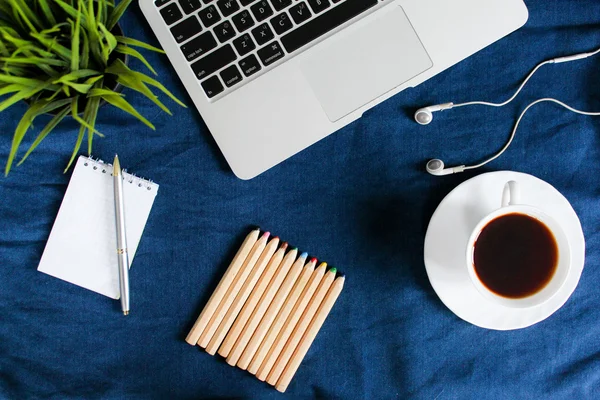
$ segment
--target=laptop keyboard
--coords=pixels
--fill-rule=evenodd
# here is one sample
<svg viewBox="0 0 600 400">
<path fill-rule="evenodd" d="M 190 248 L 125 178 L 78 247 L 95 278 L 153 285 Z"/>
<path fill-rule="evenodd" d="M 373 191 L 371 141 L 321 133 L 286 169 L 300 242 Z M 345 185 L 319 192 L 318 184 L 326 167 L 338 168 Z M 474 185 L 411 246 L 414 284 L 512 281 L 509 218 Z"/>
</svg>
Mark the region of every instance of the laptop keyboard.
<svg viewBox="0 0 600 400">
<path fill-rule="evenodd" d="M 213 98 L 227 89 L 240 86 L 252 76 L 284 58 L 289 57 L 295 52 L 348 21 L 378 4 L 378 0 L 156 0 L 155 4 L 176 41 L 194 73 L 199 80 L 208 98 Z"/>
</svg>

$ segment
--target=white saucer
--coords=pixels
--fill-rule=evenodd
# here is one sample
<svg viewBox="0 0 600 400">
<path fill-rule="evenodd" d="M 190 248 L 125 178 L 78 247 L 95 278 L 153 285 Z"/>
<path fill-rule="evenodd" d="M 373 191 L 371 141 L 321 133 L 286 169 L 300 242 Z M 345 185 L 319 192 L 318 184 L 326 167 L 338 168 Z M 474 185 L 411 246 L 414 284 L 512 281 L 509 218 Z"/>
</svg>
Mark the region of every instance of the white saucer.
<svg viewBox="0 0 600 400">
<path fill-rule="evenodd" d="M 424 260 L 429 279 L 435 291 L 445 305 L 460 318 L 482 328 L 501 330 L 519 329 L 530 326 L 547 318 L 560 308 L 568 299 L 577 286 L 584 266 L 585 250 L 585 241 L 579 219 L 567 199 L 551 185 L 531 175 L 508 171 L 499 171 L 480 175 L 461 184 L 445 197 L 431 218 L 425 239 L 424 250 Z M 570 241 L 572 262 L 569 274 L 565 283 L 557 294 L 548 301 L 538 306 L 526 309 L 508 308 L 492 303 L 481 295 L 470 280 L 465 262 L 465 251 L 470 234 L 480 220 L 491 212 L 500 207 L 501 198 L 504 185 L 508 180 L 514 180 L 520 183 L 522 203 L 538 207 L 559 222 Z"/>
</svg>

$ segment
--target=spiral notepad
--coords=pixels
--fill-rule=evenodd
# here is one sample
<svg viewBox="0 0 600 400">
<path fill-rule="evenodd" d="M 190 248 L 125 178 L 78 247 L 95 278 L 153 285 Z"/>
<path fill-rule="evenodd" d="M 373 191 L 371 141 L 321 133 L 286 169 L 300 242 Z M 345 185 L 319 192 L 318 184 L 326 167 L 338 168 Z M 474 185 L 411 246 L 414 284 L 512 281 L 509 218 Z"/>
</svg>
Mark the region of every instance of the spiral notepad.
<svg viewBox="0 0 600 400">
<path fill-rule="evenodd" d="M 112 165 L 82 155 L 78 160 L 38 267 L 39 271 L 115 299 L 119 298 L 118 264 L 116 250 L 116 237 Z M 135 254 L 159 187 L 157 184 L 124 172 L 124 194 L 127 243 L 131 264 Z"/>
</svg>

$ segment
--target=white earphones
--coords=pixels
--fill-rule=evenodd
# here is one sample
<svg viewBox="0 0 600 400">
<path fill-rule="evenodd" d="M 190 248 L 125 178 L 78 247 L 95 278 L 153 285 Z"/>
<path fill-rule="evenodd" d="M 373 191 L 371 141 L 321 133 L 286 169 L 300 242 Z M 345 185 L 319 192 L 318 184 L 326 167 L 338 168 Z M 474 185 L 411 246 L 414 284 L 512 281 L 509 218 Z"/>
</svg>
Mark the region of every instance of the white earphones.
<svg viewBox="0 0 600 400">
<path fill-rule="evenodd" d="M 460 107 L 474 105 L 483 105 L 493 107 L 502 107 L 508 104 L 514 100 L 538 69 L 547 64 L 555 64 L 569 62 L 584 59 L 600 53 L 600 49 L 595 51 L 551 59 L 538 64 L 526 78 L 511 98 L 501 103 L 494 103 L 478 101 L 457 104 L 451 103 L 447 103 L 425 107 L 417 110 L 414 115 L 415 121 L 421 125 L 427 125 L 432 122 L 434 112 L 447 110 Z M 433 159 L 428 162 L 426 166 L 427 173 L 437 176 L 442 176 L 462 172 L 466 170 L 478 168 L 498 158 L 509 147 L 513 140 L 519 125 L 522 119 L 529 109 L 535 105 L 544 102 L 552 102 L 561 106 L 577 114 L 592 116 L 600 116 L 600 112 L 587 112 L 576 109 L 558 100 L 551 98 L 544 98 L 533 102 L 526 107 L 520 115 L 506 144 L 498 153 L 481 163 L 476 165 L 467 166 L 463 165 L 457 167 L 445 168 L 443 161 L 437 159 Z"/>
<path fill-rule="evenodd" d="M 427 172 L 431 174 L 436 176 L 440 176 L 452 174 L 462 172 L 464 171 L 465 167 L 464 165 L 456 167 L 450 168 L 444 168 L 445 166 L 443 161 L 438 159 L 432 159 L 427 163 L 426 168 Z"/>
</svg>

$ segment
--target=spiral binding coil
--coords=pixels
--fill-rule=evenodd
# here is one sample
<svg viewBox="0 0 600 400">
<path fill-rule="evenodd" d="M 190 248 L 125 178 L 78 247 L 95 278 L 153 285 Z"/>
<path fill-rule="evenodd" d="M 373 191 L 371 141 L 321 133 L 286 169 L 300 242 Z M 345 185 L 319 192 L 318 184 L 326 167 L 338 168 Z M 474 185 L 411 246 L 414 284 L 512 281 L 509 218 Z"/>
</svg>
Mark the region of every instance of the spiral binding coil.
<svg viewBox="0 0 600 400">
<path fill-rule="evenodd" d="M 81 156 L 81 158 L 85 167 L 92 167 L 92 169 L 104 174 L 112 176 L 113 168 L 112 164 L 104 162 L 104 161 L 98 158 L 94 158 L 93 156 L 85 157 L 87 156 Z M 128 172 L 124 168 L 123 175 L 124 183 L 128 183 L 141 188 L 145 188 L 150 191 L 154 188 L 156 190 L 158 187 L 158 185 L 152 181 Z"/>
</svg>

